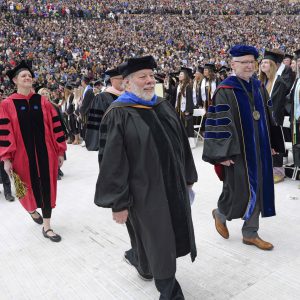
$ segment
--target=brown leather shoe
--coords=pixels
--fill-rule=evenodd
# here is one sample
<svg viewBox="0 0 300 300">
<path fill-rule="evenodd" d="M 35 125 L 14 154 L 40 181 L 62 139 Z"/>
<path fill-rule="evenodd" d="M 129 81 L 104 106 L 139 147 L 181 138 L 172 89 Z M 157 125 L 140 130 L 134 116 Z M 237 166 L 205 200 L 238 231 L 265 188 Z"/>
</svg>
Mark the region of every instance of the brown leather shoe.
<svg viewBox="0 0 300 300">
<path fill-rule="evenodd" d="M 253 245 L 257 247 L 262 250 L 271 250 L 275 247 L 272 244 L 263 240 L 259 237 L 255 237 L 257 238 L 243 238 L 243 243 L 247 245 Z"/>
<path fill-rule="evenodd" d="M 216 210 L 215 208 L 212 212 L 212 215 L 215 220 L 215 226 L 217 231 L 224 239 L 228 239 L 229 237 L 229 232 L 227 227 L 225 223 L 224 225 L 219 218 L 218 218 L 216 214 Z"/>
</svg>

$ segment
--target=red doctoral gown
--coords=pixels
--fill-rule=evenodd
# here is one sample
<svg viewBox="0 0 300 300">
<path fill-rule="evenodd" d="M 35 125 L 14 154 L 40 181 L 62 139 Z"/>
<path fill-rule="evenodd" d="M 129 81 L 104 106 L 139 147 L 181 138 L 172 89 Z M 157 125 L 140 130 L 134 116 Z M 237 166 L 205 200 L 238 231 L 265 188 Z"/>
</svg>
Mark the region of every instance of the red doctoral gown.
<svg viewBox="0 0 300 300">
<path fill-rule="evenodd" d="M 19 175 L 21 179 L 26 185 L 28 190 L 26 196 L 19 201 L 27 211 L 34 211 L 37 207 L 42 208 L 54 208 L 56 204 L 57 178 L 58 170 L 58 156 L 63 156 L 66 149 L 66 145 L 65 138 L 58 114 L 51 104 L 45 97 L 32 93 L 27 96 L 15 93 L 4 99 L 0 106 L 0 160 L 11 159 L 13 170 Z"/>
</svg>

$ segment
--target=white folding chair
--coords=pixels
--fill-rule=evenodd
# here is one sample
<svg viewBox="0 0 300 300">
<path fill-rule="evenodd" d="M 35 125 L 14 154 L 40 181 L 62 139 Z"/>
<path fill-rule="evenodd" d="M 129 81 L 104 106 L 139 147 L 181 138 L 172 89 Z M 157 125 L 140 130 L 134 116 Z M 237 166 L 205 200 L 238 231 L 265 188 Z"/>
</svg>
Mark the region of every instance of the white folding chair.
<svg viewBox="0 0 300 300">
<path fill-rule="evenodd" d="M 196 117 L 201 117 L 200 124 L 198 125 L 199 124 L 194 125 L 195 141 L 196 147 L 197 145 L 198 139 L 203 140 L 203 138 L 200 133 L 201 128 L 203 120 L 204 115 L 206 114 L 206 110 L 203 108 L 193 109 L 193 116 Z"/>
</svg>

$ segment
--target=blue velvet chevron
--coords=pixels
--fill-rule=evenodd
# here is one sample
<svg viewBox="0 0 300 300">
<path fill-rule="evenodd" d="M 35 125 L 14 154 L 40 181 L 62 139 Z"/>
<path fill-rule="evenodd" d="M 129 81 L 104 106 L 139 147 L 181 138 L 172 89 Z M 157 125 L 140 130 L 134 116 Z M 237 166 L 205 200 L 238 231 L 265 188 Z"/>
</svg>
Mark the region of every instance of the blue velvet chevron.
<svg viewBox="0 0 300 300">
<path fill-rule="evenodd" d="M 220 105 L 212 106 L 212 105 L 208 107 L 208 111 L 206 112 L 211 113 L 215 113 L 226 112 L 230 110 L 230 106 L 226 104 L 218 104 Z"/>
<path fill-rule="evenodd" d="M 228 118 L 222 118 L 214 119 L 208 118 L 205 123 L 205 126 L 226 126 L 230 124 L 231 122 L 232 121 Z"/>
<path fill-rule="evenodd" d="M 217 132 L 218 131 L 212 132 L 214 131 L 208 131 L 210 132 L 205 132 L 205 139 L 227 139 L 231 137 L 231 133 L 226 131 L 222 131 L 221 133 L 221 131 Z"/>
<path fill-rule="evenodd" d="M 262 216 L 267 217 L 275 215 L 274 194 L 274 188 L 271 150 L 267 125 L 267 120 L 263 104 L 263 100 L 260 91 L 260 80 L 252 79 L 254 87 L 254 99 L 256 110 L 258 110 L 260 114 L 260 121 L 253 121 L 252 112 L 247 94 L 245 93 L 236 76 L 230 76 L 222 82 L 219 88 L 229 88 L 230 85 L 233 89 L 238 103 L 243 131 L 246 156 L 247 168 L 250 186 L 250 200 L 243 218 L 244 220 L 248 220 L 253 213 L 256 202 L 257 184 L 258 184 L 257 173 L 257 159 L 255 135 L 253 122 L 258 122 L 259 141 L 262 169 L 263 185 Z M 250 82 L 242 81 L 250 94 L 252 91 L 252 87 Z"/>
</svg>

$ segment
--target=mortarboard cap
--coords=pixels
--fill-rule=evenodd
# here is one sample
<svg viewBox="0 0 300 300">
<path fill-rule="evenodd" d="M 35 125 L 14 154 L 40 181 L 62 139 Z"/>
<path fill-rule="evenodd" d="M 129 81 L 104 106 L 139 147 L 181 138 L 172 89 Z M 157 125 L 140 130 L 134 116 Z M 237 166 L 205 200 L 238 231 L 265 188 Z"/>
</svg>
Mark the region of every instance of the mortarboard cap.
<svg viewBox="0 0 300 300">
<path fill-rule="evenodd" d="M 13 78 L 17 76 L 22 70 L 28 70 L 31 74 L 34 79 L 34 74 L 30 67 L 27 64 L 23 59 L 15 68 L 7 71 L 6 74 L 9 78 L 12 83 L 13 83 Z"/>
<path fill-rule="evenodd" d="M 283 61 L 284 57 L 284 53 L 282 51 L 274 49 L 274 50 L 270 51 L 272 50 L 265 50 L 263 59 L 269 59 L 275 62 L 276 63 L 281 63 Z"/>
<path fill-rule="evenodd" d="M 232 57 L 239 57 L 248 55 L 252 55 L 257 59 L 259 55 L 258 51 L 255 47 L 246 45 L 236 45 L 232 47 L 229 52 Z"/>
<path fill-rule="evenodd" d="M 113 69 L 107 70 L 105 71 L 105 75 L 109 76 L 110 78 L 114 77 L 119 76 L 121 75 L 118 67 Z"/>
<path fill-rule="evenodd" d="M 98 79 L 99 80 L 95 80 L 93 85 L 94 87 L 103 85 L 103 84 L 102 80 Z"/>
<path fill-rule="evenodd" d="M 70 83 L 66 83 L 65 88 L 69 90 L 72 90 L 73 89 L 73 85 Z"/>
<path fill-rule="evenodd" d="M 147 69 L 154 69 L 158 66 L 157 65 L 153 56 L 146 56 L 144 57 L 130 58 L 128 61 L 123 63 L 118 66 L 120 74 L 124 77 L 125 77 L 131 74 L 140 70 Z"/>
<path fill-rule="evenodd" d="M 222 66 L 218 71 L 218 73 L 225 73 L 230 71 L 230 68 L 226 66 Z"/>
<path fill-rule="evenodd" d="M 213 71 L 214 73 L 216 70 L 216 68 L 214 63 L 207 63 L 204 65 L 204 69 L 209 69 Z"/>
<path fill-rule="evenodd" d="M 294 55 L 287 53 L 285 53 L 284 56 L 284 58 L 290 58 L 292 60 L 294 57 Z"/>
<path fill-rule="evenodd" d="M 295 56 L 294 57 L 296 60 L 300 58 L 300 49 L 299 49 L 294 52 Z"/>
<path fill-rule="evenodd" d="M 181 73 L 182 71 L 185 72 L 189 77 L 190 78 L 194 77 L 193 76 L 193 72 L 192 68 L 186 67 L 181 67 Z"/>
<path fill-rule="evenodd" d="M 46 87 L 43 85 L 37 85 L 35 86 L 34 87 L 35 93 L 38 93 L 39 91 L 40 90 Z"/>
<path fill-rule="evenodd" d="M 82 77 L 82 81 L 83 81 L 87 84 L 91 83 L 90 82 L 90 78 L 86 76 L 84 76 Z"/>
</svg>

